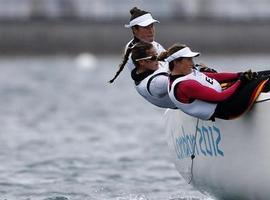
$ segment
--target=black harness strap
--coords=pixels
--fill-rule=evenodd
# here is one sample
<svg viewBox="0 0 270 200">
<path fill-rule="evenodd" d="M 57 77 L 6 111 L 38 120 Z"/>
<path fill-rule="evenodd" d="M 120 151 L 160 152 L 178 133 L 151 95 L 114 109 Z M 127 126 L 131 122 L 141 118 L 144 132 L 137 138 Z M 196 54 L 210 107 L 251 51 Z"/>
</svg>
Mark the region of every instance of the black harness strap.
<svg viewBox="0 0 270 200">
<path fill-rule="evenodd" d="M 150 87 L 151 81 L 155 78 L 160 75 L 163 75 L 168 77 L 169 76 L 168 73 L 164 72 L 160 72 L 162 73 L 158 73 L 153 76 L 148 80 L 147 85 L 147 91 L 152 95 L 150 91 Z"/>
</svg>

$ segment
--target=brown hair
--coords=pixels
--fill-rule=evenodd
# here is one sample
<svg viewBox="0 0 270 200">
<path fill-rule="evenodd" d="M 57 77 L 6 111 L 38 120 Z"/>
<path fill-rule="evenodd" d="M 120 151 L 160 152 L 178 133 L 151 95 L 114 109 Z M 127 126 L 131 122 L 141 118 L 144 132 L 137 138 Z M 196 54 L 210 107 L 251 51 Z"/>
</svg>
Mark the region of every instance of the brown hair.
<svg viewBox="0 0 270 200">
<path fill-rule="evenodd" d="M 113 83 L 114 81 L 119 75 L 124 68 L 124 67 L 126 64 L 129 58 L 129 56 L 132 50 L 132 46 L 129 46 L 126 51 L 123 57 L 123 59 L 121 63 L 119 64 L 119 68 L 114 77 L 110 80 L 109 79 L 109 83 Z"/>
<path fill-rule="evenodd" d="M 177 43 L 175 44 L 168 48 L 169 49 L 163 52 L 160 52 L 162 53 L 158 56 L 158 60 L 161 61 L 165 61 L 165 59 L 169 57 L 169 56 L 182 49 L 186 47 L 187 46 L 183 44 L 179 44 Z M 169 67 L 170 71 L 172 71 L 174 67 L 174 64 L 172 60 L 170 63 L 169 61 Z M 175 60 L 181 60 L 181 58 L 177 59 Z"/>
<path fill-rule="evenodd" d="M 136 43 L 141 42 L 136 38 L 130 43 L 124 55 L 123 54 L 123 59 L 121 63 L 119 64 L 119 68 L 115 75 L 109 82 L 109 83 L 113 83 L 114 81 L 119 75 L 124 68 L 129 58 L 129 56 L 132 50 L 132 48 Z M 149 13 L 149 12 L 142 10 L 138 9 L 137 7 L 133 7 L 130 11 L 131 17 L 130 16 L 130 21 L 145 14 Z M 137 24 L 136 26 L 135 24 L 134 28 L 138 28 Z"/>
<path fill-rule="evenodd" d="M 130 16 L 130 21 L 131 21 L 136 18 L 149 13 L 149 12 L 142 10 L 136 7 L 134 7 L 130 10 L 131 18 Z"/>
<path fill-rule="evenodd" d="M 151 43 L 140 41 L 142 42 L 137 43 L 132 49 L 132 53 L 131 58 L 135 66 L 135 67 L 139 67 L 138 61 L 135 60 L 137 59 L 144 58 L 148 56 L 148 52 L 147 51 L 151 49 L 152 47 L 153 49 L 153 45 Z"/>
</svg>

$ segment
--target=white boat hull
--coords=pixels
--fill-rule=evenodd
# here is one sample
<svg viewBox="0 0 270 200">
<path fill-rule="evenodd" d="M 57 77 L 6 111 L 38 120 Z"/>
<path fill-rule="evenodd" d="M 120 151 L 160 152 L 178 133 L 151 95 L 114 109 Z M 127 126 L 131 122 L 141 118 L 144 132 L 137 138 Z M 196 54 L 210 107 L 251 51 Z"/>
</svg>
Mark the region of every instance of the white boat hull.
<svg viewBox="0 0 270 200">
<path fill-rule="evenodd" d="M 270 133 L 269 129 L 270 121 L 270 101 L 264 101 L 255 105 L 251 111 L 237 119 L 233 120 L 224 120 L 216 119 L 216 122 L 199 120 L 197 132 L 197 136 L 195 137 L 197 119 L 188 115 L 178 110 L 167 110 L 165 117 L 169 148 L 174 162 L 179 173 L 189 182 L 191 178 L 191 173 L 194 174 L 191 183 L 200 190 L 210 193 L 222 199 L 270 199 Z M 195 146 L 195 158 L 193 164 L 193 168 L 191 172 L 191 155 Z"/>
</svg>

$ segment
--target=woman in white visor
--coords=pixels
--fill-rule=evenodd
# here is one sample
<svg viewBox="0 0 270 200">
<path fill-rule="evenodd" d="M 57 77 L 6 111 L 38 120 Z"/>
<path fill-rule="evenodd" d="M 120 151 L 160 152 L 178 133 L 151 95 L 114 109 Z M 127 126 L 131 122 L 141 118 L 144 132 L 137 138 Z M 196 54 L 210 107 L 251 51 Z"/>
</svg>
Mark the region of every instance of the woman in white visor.
<svg viewBox="0 0 270 200">
<path fill-rule="evenodd" d="M 242 73 L 204 73 L 197 71 L 194 67 L 193 57 L 199 56 L 200 52 L 194 52 L 187 46 L 179 44 L 175 44 L 166 51 L 161 54 L 158 59 L 169 62 L 170 75 L 169 78 L 169 96 L 177 108 L 190 115 L 205 120 L 214 120 L 214 118 L 231 119 L 240 116 L 252 106 L 261 91 L 266 92 L 270 90 L 270 85 L 268 76 L 258 77 L 258 73 L 249 71 Z M 228 82 L 232 83 L 228 88 L 222 89 L 221 84 L 224 82 Z"/>
<path fill-rule="evenodd" d="M 126 46 L 125 51 L 122 62 L 119 66 L 119 68 L 114 77 L 108 82 L 113 83 L 114 81 L 118 76 L 124 68 L 126 66 L 128 67 L 131 72 L 135 67 L 135 66 L 131 59 L 130 55 L 132 47 L 136 44 L 141 41 L 146 42 L 148 42 L 152 44 L 156 50 L 158 54 L 165 50 L 160 44 L 154 41 L 155 37 L 155 30 L 154 23 L 159 23 L 159 21 L 153 18 L 150 12 L 138 9 L 139 8 L 135 7 L 130 10 L 131 17 L 129 23 L 124 26 L 131 29 L 133 34 L 133 38 Z M 167 64 L 165 63 L 160 63 L 160 67 L 164 67 L 167 68 Z"/>
</svg>

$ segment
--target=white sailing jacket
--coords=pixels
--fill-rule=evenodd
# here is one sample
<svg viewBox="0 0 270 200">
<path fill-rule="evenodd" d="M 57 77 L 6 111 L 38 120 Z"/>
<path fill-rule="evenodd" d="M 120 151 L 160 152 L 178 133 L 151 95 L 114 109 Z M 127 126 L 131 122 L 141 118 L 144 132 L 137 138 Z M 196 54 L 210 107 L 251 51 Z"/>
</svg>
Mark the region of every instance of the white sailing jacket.
<svg viewBox="0 0 270 200">
<path fill-rule="evenodd" d="M 189 103 L 183 103 L 177 100 L 175 96 L 175 90 L 176 85 L 182 81 L 189 80 L 194 80 L 198 82 L 202 85 L 213 89 L 219 92 L 222 90 L 220 85 L 216 80 L 206 76 L 206 75 L 196 70 L 194 70 L 189 74 L 185 76 L 181 77 L 180 77 L 174 80 L 169 91 L 169 96 L 174 104 L 178 108 L 187 114 L 201 119 L 206 120 L 210 119 L 213 114 L 214 114 L 217 104 L 204 101 L 200 100 L 194 100 L 193 102 Z"/>
<path fill-rule="evenodd" d="M 169 82 L 168 74 L 167 70 L 163 68 L 160 68 L 150 75 L 148 76 L 144 79 L 137 85 L 135 87 L 138 93 L 148 101 L 153 104 L 159 107 L 164 108 L 177 108 L 171 100 L 168 93 L 168 80 Z"/>
</svg>

